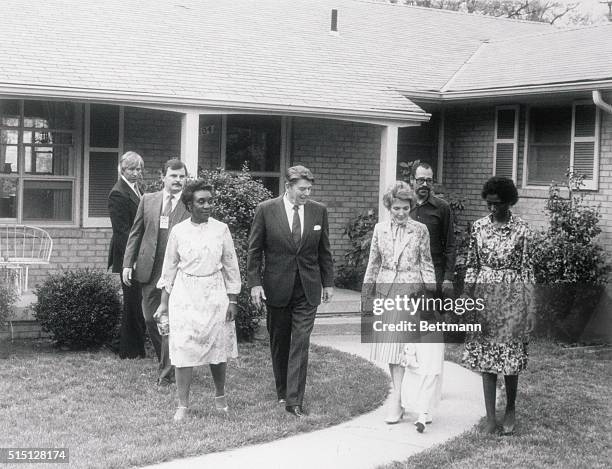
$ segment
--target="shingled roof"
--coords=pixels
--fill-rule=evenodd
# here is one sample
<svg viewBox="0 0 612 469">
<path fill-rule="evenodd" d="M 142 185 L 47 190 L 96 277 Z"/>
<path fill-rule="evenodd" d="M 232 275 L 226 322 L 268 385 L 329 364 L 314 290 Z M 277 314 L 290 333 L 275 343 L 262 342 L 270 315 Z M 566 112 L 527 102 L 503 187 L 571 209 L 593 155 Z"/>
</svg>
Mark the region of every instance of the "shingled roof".
<svg viewBox="0 0 612 469">
<path fill-rule="evenodd" d="M 360 0 L 302 0 L 298 2 L 238 0 L 106 0 L 102 3 L 79 0 L 49 0 L 39 1 L 3 0 L 3 9 L 12 13 L 0 17 L 0 94 L 39 95 L 121 102 L 296 112 L 346 113 L 358 116 L 395 116 L 400 119 L 425 118 L 423 110 L 406 97 L 406 90 L 438 92 L 450 84 L 453 91 L 502 83 L 514 83 L 512 61 L 530 58 L 540 51 L 539 43 L 557 36 L 567 38 L 565 47 L 572 48 L 571 32 L 564 36 L 549 25 Z M 563 77 L 577 78 L 584 71 L 566 59 Z M 339 9 L 338 34 L 330 33 L 330 9 Z M 553 64 L 537 75 L 540 80 L 558 80 Z M 530 66 L 526 64 L 517 82 L 530 82 Z M 592 69 L 593 76 L 610 68 Z M 503 39 L 519 40 L 518 47 Z M 583 65 L 590 60 L 581 56 Z"/>
</svg>

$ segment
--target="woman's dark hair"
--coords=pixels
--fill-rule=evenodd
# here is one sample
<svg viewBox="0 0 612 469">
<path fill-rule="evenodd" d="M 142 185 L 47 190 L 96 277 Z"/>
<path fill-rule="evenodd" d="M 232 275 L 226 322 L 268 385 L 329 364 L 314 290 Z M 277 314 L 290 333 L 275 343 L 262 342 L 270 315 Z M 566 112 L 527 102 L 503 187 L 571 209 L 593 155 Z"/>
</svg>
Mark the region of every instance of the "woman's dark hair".
<svg viewBox="0 0 612 469">
<path fill-rule="evenodd" d="M 198 179 L 187 182 L 182 192 L 181 199 L 183 203 L 188 210 L 190 210 L 190 205 L 193 201 L 193 196 L 195 192 L 200 191 L 209 191 L 214 197 L 214 190 L 213 186 L 203 179 Z"/>
<path fill-rule="evenodd" d="M 514 183 L 510 178 L 495 176 L 487 180 L 484 185 L 480 196 L 485 200 L 487 195 L 497 194 L 502 202 L 514 205 L 518 200 L 518 192 Z"/>
</svg>

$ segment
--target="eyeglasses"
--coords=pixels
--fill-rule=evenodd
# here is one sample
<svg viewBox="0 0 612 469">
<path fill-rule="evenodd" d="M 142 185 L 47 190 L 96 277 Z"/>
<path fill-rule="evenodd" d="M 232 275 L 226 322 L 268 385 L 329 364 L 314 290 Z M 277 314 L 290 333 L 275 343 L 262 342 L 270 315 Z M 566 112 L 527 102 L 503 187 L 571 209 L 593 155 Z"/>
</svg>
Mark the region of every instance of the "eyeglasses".
<svg viewBox="0 0 612 469">
<path fill-rule="evenodd" d="M 417 178 L 414 180 L 418 183 L 416 184 L 422 185 L 426 183 L 429 185 L 434 183 L 432 178 Z"/>
</svg>

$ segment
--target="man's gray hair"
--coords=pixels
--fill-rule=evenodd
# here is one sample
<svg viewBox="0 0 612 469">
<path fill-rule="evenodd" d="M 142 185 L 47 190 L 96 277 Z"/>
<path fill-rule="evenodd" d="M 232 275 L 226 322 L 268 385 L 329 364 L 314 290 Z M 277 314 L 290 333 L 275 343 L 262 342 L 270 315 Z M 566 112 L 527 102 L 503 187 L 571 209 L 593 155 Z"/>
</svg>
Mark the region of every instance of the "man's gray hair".
<svg viewBox="0 0 612 469">
<path fill-rule="evenodd" d="M 294 184 L 301 179 L 305 179 L 311 183 L 314 183 L 314 177 L 311 171 L 307 168 L 301 165 L 297 165 L 287 168 L 285 176 L 286 181 L 290 184 Z"/>
<path fill-rule="evenodd" d="M 137 153 L 133 151 L 128 151 L 121 156 L 118 167 L 118 171 L 121 176 L 122 170 L 128 166 L 138 164 L 142 168 L 144 168 L 144 162 L 142 157 Z"/>
</svg>

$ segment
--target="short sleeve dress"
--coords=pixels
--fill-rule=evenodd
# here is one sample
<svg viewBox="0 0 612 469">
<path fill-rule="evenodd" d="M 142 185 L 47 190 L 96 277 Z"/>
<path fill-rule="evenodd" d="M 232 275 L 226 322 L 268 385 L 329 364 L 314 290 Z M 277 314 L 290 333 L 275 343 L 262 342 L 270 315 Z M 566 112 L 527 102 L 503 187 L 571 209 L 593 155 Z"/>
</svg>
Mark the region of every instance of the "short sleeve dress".
<svg viewBox="0 0 612 469">
<path fill-rule="evenodd" d="M 483 326 L 483 332 L 467 335 L 463 359 L 464 366 L 476 371 L 509 375 L 517 374 L 526 368 L 528 358 L 527 349 L 527 338 L 528 316 L 531 312 L 532 304 L 532 288 L 534 280 L 530 251 L 532 232 L 528 224 L 512 214 L 505 225 L 497 226 L 490 215 L 475 221 L 471 233 L 465 281 L 466 292 L 476 298 L 484 298 L 486 307 L 476 317 Z"/>
<path fill-rule="evenodd" d="M 168 240 L 161 277 L 157 284 L 158 288 L 164 288 L 170 293 L 169 302 L 169 351 L 171 363 L 178 367 L 187 367 L 226 362 L 228 358 L 237 358 L 237 345 L 235 323 L 226 321 L 226 314 L 229 303 L 228 293 L 239 294 L 241 286 L 241 282 L 237 258 L 229 228 L 223 222 L 211 218 L 205 223 L 197 224 L 188 219 L 174 226 Z"/>
</svg>

